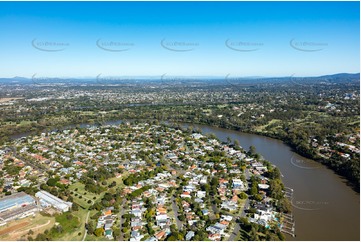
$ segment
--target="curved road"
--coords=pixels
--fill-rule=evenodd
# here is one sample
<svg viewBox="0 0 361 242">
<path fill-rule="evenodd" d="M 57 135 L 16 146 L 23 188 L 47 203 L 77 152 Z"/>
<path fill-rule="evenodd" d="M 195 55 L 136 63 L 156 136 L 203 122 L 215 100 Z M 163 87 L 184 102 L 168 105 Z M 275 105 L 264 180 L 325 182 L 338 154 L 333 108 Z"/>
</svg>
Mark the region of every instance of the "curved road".
<svg viewBox="0 0 361 242">
<path fill-rule="evenodd" d="M 88 211 L 85 223 L 86 225 L 88 223 L 88 219 L 89 217 L 90 211 Z M 85 231 L 82 241 L 84 241 L 86 237 L 87 233 L 87 229 L 85 227 Z"/>
</svg>

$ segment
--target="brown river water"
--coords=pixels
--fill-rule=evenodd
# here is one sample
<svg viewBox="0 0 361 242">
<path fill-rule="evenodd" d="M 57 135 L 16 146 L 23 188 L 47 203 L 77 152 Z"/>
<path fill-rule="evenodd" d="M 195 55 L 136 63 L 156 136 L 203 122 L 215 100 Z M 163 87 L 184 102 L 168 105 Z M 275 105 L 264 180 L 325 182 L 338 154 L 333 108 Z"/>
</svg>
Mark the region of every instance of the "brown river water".
<svg viewBox="0 0 361 242">
<path fill-rule="evenodd" d="M 294 189 L 292 201 L 295 224 L 295 231 L 296 237 L 286 236 L 286 240 L 360 240 L 360 198 L 359 193 L 355 192 L 351 187 L 347 186 L 345 180 L 326 167 L 312 160 L 304 158 L 292 151 L 292 149 L 281 141 L 267 137 L 203 125 L 192 125 L 193 127 L 201 129 L 203 133 L 213 133 L 222 141 L 226 141 L 229 136 L 232 140 L 238 140 L 240 144 L 244 149 L 248 150 L 251 145 L 255 146 L 257 152 L 280 169 L 285 186 Z"/>
</svg>

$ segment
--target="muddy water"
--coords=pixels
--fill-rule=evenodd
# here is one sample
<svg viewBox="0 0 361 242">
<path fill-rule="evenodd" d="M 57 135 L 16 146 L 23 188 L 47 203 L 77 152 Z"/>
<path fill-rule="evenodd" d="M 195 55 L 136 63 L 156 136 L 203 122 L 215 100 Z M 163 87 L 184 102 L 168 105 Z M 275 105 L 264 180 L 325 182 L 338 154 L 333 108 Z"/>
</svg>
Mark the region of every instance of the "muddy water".
<svg viewBox="0 0 361 242">
<path fill-rule="evenodd" d="M 293 152 L 290 147 L 278 140 L 253 134 L 248 134 L 230 130 L 202 125 L 192 125 L 199 128 L 205 133 L 214 133 L 220 140 L 226 141 L 228 136 L 233 140 L 238 140 L 243 148 L 247 150 L 252 145 L 256 147 L 256 151 L 279 168 L 283 176 L 282 178 L 285 186 L 294 189 L 292 202 L 293 206 L 293 212 L 296 224 L 295 227 L 296 237 L 287 236 L 287 240 L 360 240 L 360 198 L 358 194 L 345 184 L 345 180 L 341 178 L 329 169 L 312 160 L 307 159 Z"/>
</svg>

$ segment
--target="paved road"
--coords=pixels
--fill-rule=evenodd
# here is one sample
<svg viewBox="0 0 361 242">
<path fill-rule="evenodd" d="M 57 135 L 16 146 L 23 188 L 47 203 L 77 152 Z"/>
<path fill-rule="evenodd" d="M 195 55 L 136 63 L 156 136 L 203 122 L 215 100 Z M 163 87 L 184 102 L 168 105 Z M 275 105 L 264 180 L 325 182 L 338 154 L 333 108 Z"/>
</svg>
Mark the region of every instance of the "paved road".
<svg viewBox="0 0 361 242">
<path fill-rule="evenodd" d="M 220 213 L 219 212 L 219 211 L 217 207 L 217 205 L 212 203 L 211 206 L 214 214 Z"/>
<path fill-rule="evenodd" d="M 246 180 L 249 180 L 250 178 L 250 174 L 249 169 L 246 169 L 245 172 L 245 176 Z"/>
<path fill-rule="evenodd" d="M 86 225 L 88 223 L 88 219 L 90 214 L 90 211 L 88 211 L 85 223 Z M 86 237 L 87 233 L 87 229 L 85 229 L 85 231 L 82 241 L 84 241 Z"/>
<path fill-rule="evenodd" d="M 24 162 L 28 165 L 35 169 L 37 169 L 45 173 L 46 172 L 45 168 L 44 168 L 39 164 L 38 164 L 35 162 L 30 161 L 27 159 L 18 154 L 16 148 L 14 147 L 9 147 L 12 151 L 13 152 L 13 156 L 18 159 L 23 161 Z"/>
<path fill-rule="evenodd" d="M 245 209 L 246 211 L 249 207 L 249 199 L 247 198 L 242 212 L 240 216 L 241 217 L 245 217 L 246 215 Z"/>
<path fill-rule="evenodd" d="M 231 233 L 229 239 L 228 237 L 228 241 L 234 241 L 235 239 L 238 235 L 240 230 L 240 226 L 239 223 L 235 223 L 235 226 L 233 232 Z"/>
<path fill-rule="evenodd" d="M 119 219 L 120 225 L 119 224 L 120 228 L 120 232 L 121 230 L 119 241 L 123 241 L 124 240 L 123 235 L 122 228 L 123 220 L 122 216 L 124 215 L 125 211 L 124 207 L 126 203 L 126 199 L 124 198 L 122 203 L 120 207 Z"/>
<path fill-rule="evenodd" d="M 239 223 L 235 222 L 235 226 L 234 229 L 229 238 L 228 241 L 234 241 L 235 239 L 238 235 L 240 230 L 240 226 Z M 246 211 L 249 207 L 249 199 L 247 198 L 241 214 L 239 217 L 245 217 L 246 215 L 245 209 Z M 233 219 L 238 219 L 235 217 L 233 217 Z"/>
<path fill-rule="evenodd" d="M 176 222 L 178 229 L 178 230 L 182 230 L 183 225 L 181 221 L 178 218 L 178 207 L 173 196 L 171 197 L 172 205 L 172 209 L 173 209 Z"/>
</svg>

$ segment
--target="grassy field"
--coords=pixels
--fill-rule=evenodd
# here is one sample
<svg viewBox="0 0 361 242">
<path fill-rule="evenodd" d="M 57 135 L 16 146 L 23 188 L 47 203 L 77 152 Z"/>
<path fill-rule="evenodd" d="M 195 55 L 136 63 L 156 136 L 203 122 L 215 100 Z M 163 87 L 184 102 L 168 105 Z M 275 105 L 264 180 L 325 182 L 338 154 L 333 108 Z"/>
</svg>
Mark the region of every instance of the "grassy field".
<svg viewBox="0 0 361 242">
<path fill-rule="evenodd" d="M 78 204 L 82 207 L 86 209 L 87 209 L 94 203 L 88 203 L 88 199 L 94 202 L 95 203 L 101 200 L 101 199 L 107 191 L 108 189 L 105 191 L 99 194 L 92 193 L 88 191 L 85 190 L 85 185 L 79 182 L 77 182 L 70 185 L 69 190 L 73 192 L 74 193 L 72 196 L 74 200 L 74 202 Z M 124 172 L 121 177 L 115 178 L 117 177 L 109 178 L 107 181 L 108 186 L 110 184 L 114 181 L 117 183 L 116 188 L 121 188 L 121 189 L 125 187 L 123 181 L 129 174 L 128 172 Z M 78 197 L 82 196 L 82 198 Z M 77 196 L 74 195 L 77 194 Z"/>
<path fill-rule="evenodd" d="M 262 126 L 258 126 L 256 129 L 256 131 L 260 132 L 264 130 L 265 128 L 266 130 L 266 127 L 279 121 L 282 121 L 278 119 L 273 119 L 267 124 Z"/>
<path fill-rule="evenodd" d="M 33 124 L 31 123 L 36 123 L 35 121 L 23 120 L 19 123 L 10 121 L 6 122 L 4 122 L 4 125 L 12 125 L 25 126 Z"/>
<path fill-rule="evenodd" d="M 101 199 L 105 192 L 98 194 L 92 193 L 85 190 L 85 185 L 79 182 L 73 183 L 75 184 L 70 185 L 69 190 L 74 192 L 73 196 L 74 202 L 78 204 L 84 208 L 87 209 L 94 203 L 92 203 L 89 204 L 88 201 L 89 200 L 93 201 L 95 203 Z M 81 196 L 82 196 L 82 198 L 78 198 Z M 77 196 L 74 195 L 77 194 Z M 77 192 L 76 190 L 77 188 Z M 95 200 L 94 198 L 95 196 Z"/>
<path fill-rule="evenodd" d="M 106 240 L 104 238 L 104 236 L 96 237 L 98 236 L 92 235 L 87 235 L 85 239 L 85 241 L 102 241 Z"/>
<path fill-rule="evenodd" d="M 115 181 L 117 185 L 115 186 L 118 188 L 119 188 L 123 189 L 125 186 L 123 182 L 123 180 L 127 178 L 129 176 L 129 172 L 125 171 L 127 172 L 123 172 L 121 177 L 116 178 L 116 177 L 108 179 L 107 182 L 108 185 L 112 183 L 114 181 Z"/>
<path fill-rule="evenodd" d="M 93 115 L 96 113 L 93 111 L 73 111 L 76 113 L 80 113 L 84 115 Z"/>
<path fill-rule="evenodd" d="M 28 121 L 24 120 L 20 122 L 19 126 L 24 126 L 31 125 L 33 123 L 37 123 L 33 121 Z"/>
<path fill-rule="evenodd" d="M 73 218 L 69 223 L 69 220 L 64 215 L 58 218 L 57 219 L 57 223 L 58 222 L 63 226 L 64 223 L 66 227 L 66 228 L 63 227 L 65 232 L 66 231 L 70 231 L 67 233 L 56 239 L 64 241 L 77 241 L 82 240 L 83 237 L 85 232 L 85 224 L 86 218 L 88 211 L 84 209 L 79 209 L 79 211 L 72 212 L 72 215 L 76 218 Z"/>
</svg>

